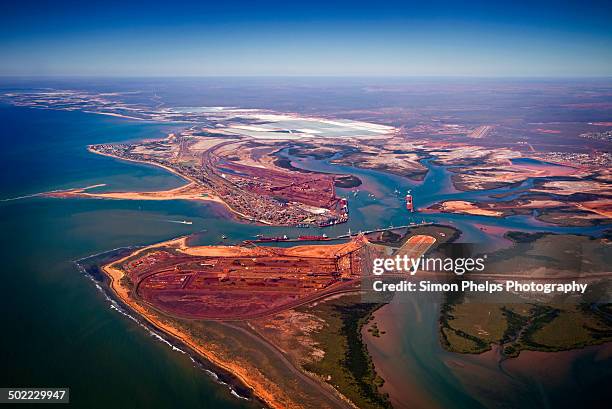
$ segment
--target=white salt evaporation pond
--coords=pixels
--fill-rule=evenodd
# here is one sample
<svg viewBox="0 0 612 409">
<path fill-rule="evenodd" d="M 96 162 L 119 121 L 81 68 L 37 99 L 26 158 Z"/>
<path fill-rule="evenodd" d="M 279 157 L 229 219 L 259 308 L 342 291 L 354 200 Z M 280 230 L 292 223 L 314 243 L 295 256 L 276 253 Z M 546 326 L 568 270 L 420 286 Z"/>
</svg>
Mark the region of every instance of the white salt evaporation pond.
<svg viewBox="0 0 612 409">
<path fill-rule="evenodd" d="M 173 112 L 190 115 L 198 115 L 210 120 L 218 121 L 218 129 L 228 133 L 260 139 L 295 139 L 316 137 L 321 138 L 340 138 L 344 137 L 357 138 L 390 137 L 397 129 L 391 126 L 344 119 L 334 119 L 303 116 L 297 114 L 277 113 L 272 111 L 251 109 L 242 109 L 226 107 L 182 107 L 170 109 Z"/>
</svg>

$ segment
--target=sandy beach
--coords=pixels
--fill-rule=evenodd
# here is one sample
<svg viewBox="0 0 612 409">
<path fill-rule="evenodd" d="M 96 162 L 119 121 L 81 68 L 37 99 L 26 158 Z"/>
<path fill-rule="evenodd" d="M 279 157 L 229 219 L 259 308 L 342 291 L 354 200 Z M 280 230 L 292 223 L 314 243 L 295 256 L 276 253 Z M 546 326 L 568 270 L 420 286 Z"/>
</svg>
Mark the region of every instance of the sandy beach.
<svg viewBox="0 0 612 409">
<path fill-rule="evenodd" d="M 203 187 L 198 181 L 194 179 L 179 173 L 169 167 L 153 162 L 149 162 L 123 158 L 105 153 L 99 152 L 88 147 L 89 152 L 104 156 L 110 157 L 120 160 L 156 166 L 164 169 L 184 179 L 188 182 L 186 185 L 172 189 L 160 191 L 138 192 L 102 192 L 98 193 L 86 192 L 88 190 L 105 184 L 102 184 L 88 187 L 40 193 L 41 196 L 60 198 L 69 198 L 73 197 L 106 199 L 129 200 L 189 200 L 215 202 L 223 205 L 233 214 L 247 220 L 258 223 L 268 225 L 273 225 L 269 222 L 255 219 L 233 209 L 222 199 L 212 191 Z"/>
<path fill-rule="evenodd" d="M 62 198 L 79 197 L 106 199 L 133 200 L 192 200 L 211 201 L 224 204 L 221 199 L 195 183 L 191 182 L 183 186 L 169 190 L 141 192 L 87 192 L 92 187 L 73 189 L 55 192 L 49 192 L 44 195 L 50 197 Z"/>
<path fill-rule="evenodd" d="M 503 215 L 503 212 L 499 211 L 489 210 L 479 208 L 478 206 L 471 202 L 465 201 L 448 201 L 441 203 L 442 211 L 452 213 L 462 213 L 474 215 L 488 216 L 499 217 Z"/>
<path fill-rule="evenodd" d="M 295 401 L 276 385 L 269 381 L 255 368 L 237 360 L 229 361 L 215 351 L 215 345 L 206 345 L 197 341 L 182 329 L 176 327 L 164 320 L 156 313 L 131 298 L 128 289 L 121 285 L 121 280 L 124 276 L 123 272 L 117 266 L 130 257 L 153 248 L 172 245 L 180 249 L 186 249 L 186 236 L 142 248 L 131 254 L 101 267 L 102 271 L 110 280 L 109 287 L 113 294 L 120 299 L 122 303 L 130 308 L 155 328 L 164 333 L 179 340 L 203 358 L 218 367 L 236 376 L 244 386 L 252 390 L 253 394 L 272 408 L 285 408 L 289 406 L 298 408 L 302 406 Z"/>
</svg>

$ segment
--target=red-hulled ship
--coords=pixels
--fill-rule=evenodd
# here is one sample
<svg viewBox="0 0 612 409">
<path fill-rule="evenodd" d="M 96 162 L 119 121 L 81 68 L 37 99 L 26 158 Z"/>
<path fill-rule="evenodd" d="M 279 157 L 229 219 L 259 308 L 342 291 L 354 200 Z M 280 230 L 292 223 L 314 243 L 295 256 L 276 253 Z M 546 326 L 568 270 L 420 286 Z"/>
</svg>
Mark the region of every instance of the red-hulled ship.
<svg viewBox="0 0 612 409">
<path fill-rule="evenodd" d="M 413 198 L 411 194 L 407 194 L 405 198 L 406 202 L 406 207 L 410 212 L 414 212 L 413 202 Z"/>
<path fill-rule="evenodd" d="M 298 240 L 319 241 L 322 240 L 327 240 L 328 238 L 328 236 L 324 234 L 322 235 L 303 235 L 298 237 Z"/>
</svg>

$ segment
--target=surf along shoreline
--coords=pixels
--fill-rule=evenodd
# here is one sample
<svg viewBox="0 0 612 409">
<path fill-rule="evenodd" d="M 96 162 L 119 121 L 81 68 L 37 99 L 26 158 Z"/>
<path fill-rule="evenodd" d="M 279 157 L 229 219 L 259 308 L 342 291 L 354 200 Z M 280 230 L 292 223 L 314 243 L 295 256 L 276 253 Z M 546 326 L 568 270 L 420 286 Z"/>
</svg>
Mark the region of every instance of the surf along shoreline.
<svg viewBox="0 0 612 409">
<path fill-rule="evenodd" d="M 134 247 L 111 250 L 112 255 L 110 261 L 105 261 L 101 264 L 95 262 L 95 267 L 99 276 L 84 267 L 81 263 L 85 258 L 75 261 L 76 265 L 96 283 L 100 284 L 99 288 L 111 303 L 111 308 L 119 306 L 121 314 L 133 320 L 176 350 L 189 356 L 196 365 L 210 376 L 217 383 L 228 387 L 231 395 L 238 399 L 248 400 L 255 404 L 268 408 L 274 407 L 257 393 L 257 389 L 246 379 L 233 371 L 229 366 L 212 356 L 212 353 L 200 345 L 187 334 L 167 323 L 162 322 L 159 318 L 145 308 L 129 298 L 129 293 L 120 283 L 122 276 L 121 271 L 113 266 L 142 251 L 176 242 L 186 243 L 188 236 L 182 236 L 177 238 L 147 246 Z M 117 255 L 119 250 L 127 251 L 126 255 Z"/>
</svg>

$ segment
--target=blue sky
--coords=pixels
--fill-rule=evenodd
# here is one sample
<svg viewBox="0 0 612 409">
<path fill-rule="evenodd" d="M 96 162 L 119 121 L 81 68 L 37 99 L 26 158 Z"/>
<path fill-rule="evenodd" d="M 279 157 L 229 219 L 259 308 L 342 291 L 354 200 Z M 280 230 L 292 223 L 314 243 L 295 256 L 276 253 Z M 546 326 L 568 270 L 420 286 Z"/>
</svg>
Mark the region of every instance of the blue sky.
<svg viewBox="0 0 612 409">
<path fill-rule="evenodd" d="M 212 2 L 199 1 L 95 2 L 57 0 L 40 2 L 22 1 L 4 4 L 0 18 L 0 75 L 189 76 L 314 75 L 355 76 L 612 76 L 612 6 L 609 2 L 565 1 L 498 2 L 412 1 L 324 1 L 290 2 L 286 1 Z"/>
</svg>

